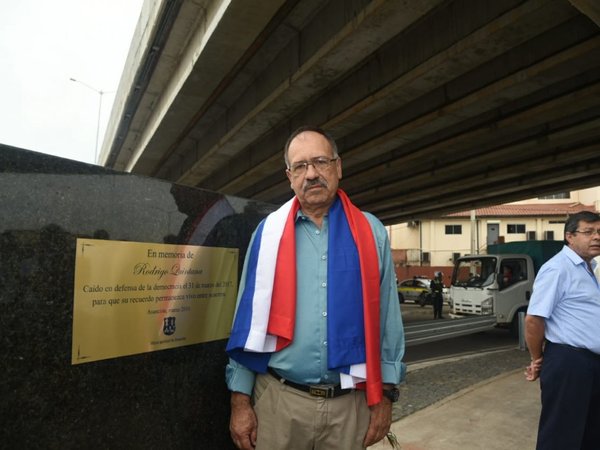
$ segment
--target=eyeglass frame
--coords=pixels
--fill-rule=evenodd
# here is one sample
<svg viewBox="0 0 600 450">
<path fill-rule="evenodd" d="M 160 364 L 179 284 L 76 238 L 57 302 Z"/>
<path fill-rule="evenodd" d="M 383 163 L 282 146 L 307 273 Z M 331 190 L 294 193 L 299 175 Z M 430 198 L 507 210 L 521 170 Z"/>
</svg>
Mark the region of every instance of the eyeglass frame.
<svg viewBox="0 0 600 450">
<path fill-rule="evenodd" d="M 304 175 L 308 170 L 308 168 L 311 164 L 317 172 L 322 173 L 323 170 L 327 170 L 331 168 L 331 164 L 340 159 L 339 156 L 332 158 L 322 157 L 313 158 L 308 161 L 302 161 L 292 164 L 286 168 L 288 172 L 295 176 L 299 176 Z M 328 164 L 320 170 L 317 166 L 317 164 L 324 163 L 326 162 Z M 300 173 L 293 172 L 301 167 L 305 167 Z"/>
<path fill-rule="evenodd" d="M 592 230 L 575 230 L 571 232 L 573 234 L 578 233 L 583 235 L 587 237 L 591 237 L 595 234 L 598 234 L 600 237 L 600 229 L 596 229 Z"/>
</svg>

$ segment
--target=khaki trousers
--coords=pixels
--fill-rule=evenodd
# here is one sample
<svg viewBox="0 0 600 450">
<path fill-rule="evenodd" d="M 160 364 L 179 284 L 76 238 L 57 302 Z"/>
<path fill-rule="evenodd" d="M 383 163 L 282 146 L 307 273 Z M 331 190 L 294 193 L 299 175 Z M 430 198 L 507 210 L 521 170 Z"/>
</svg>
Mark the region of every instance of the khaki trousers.
<svg viewBox="0 0 600 450">
<path fill-rule="evenodd" d="M 331 399 L 326 399 L 312 396 L 306 393 L 285 385 L 270 375 L 257 375 L 253 396 L 254 406 L 258 421 L 257 450 L 364 450 L 363 441 L 370 421 L 370 411 L 363 391 L 356 391 Z"/>
</svg>

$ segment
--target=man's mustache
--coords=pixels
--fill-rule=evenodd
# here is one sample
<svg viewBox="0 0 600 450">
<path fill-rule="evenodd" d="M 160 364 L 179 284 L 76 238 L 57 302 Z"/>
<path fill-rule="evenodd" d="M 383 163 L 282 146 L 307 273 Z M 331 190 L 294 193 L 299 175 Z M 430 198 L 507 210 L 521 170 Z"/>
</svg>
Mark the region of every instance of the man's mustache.
<svg viewBox="0 0 600 450">
<path fill-rule="evenodd" d="M 318 186 L 325 188 L 327 188 L 328 184 L 326 180 L 321 178 L 315 178 L 317 179 L 305 180 L 303 187 L 303 191 L 305 191 L 311 188 L 311 187 Z"/>
</svg>

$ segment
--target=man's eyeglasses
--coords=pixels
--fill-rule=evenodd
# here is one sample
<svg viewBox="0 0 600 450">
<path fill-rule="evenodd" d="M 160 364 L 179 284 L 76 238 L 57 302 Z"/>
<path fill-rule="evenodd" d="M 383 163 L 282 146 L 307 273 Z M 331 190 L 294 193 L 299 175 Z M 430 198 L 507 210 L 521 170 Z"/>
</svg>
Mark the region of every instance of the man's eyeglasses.
<svg viewBox="0 0 600 450">
<path fill-rule="evenodd" d="M 595 234 L 598 234 L 600 237 L 600 229 L 592 230 L 594 229 L 589 229 L 587 230 L 576 230 L 572 233 L 579 233 L 586 236 L 586 237 L 590 237 Z"/>
<path fill-rule="evenodd" d="M 317 157 L 319 158 L 314 158 L 309 161 L 303 161 L 292 164 L 288 169 L 294 176 L 302 175 L 306 173 L 310 164 L 319 172 L 323 172 L 330 168 L 331 164 L 338 160 L 338 157 L 334 158 Z"/>
</svg>

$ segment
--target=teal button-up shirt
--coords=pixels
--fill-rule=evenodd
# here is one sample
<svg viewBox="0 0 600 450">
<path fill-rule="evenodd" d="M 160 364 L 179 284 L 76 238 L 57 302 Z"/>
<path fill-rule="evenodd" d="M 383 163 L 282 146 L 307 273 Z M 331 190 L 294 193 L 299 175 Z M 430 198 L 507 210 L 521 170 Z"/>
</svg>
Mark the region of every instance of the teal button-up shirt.
<svg viewBox="0 0 600 450">
<path fill-rule="evenodd" d="M 328 217 L 325 217 L 320 229 L 307 217 L 299 211 L 295 222 L 297 278 L 296 322 L 292 344 L 278 352 L 272 354 L 269 365 L 285 378 L 300 384 L 339 384 L 339 373 L 327 369 L 327 281 Z M 401 361 L 404 353 L 404 333 L 397 292 L 395 272 L 393 266 L 387 232 L 379 220 L 370 214 L 364 213 L 370 223 L 376 243 L 379 262 L 380 279 L 381 355 L 382 378 L 384 383 L 397 384 L 404 379 L 405 369 Z M 248 394 L 252 394 L 255 378 L 255 373 L 231 359 L 226 369 L 226 380 L 229 390 Z M 246 258 L 240 284 L 239 293 L 244 291 L 248 259 Z"/>
</svg>

